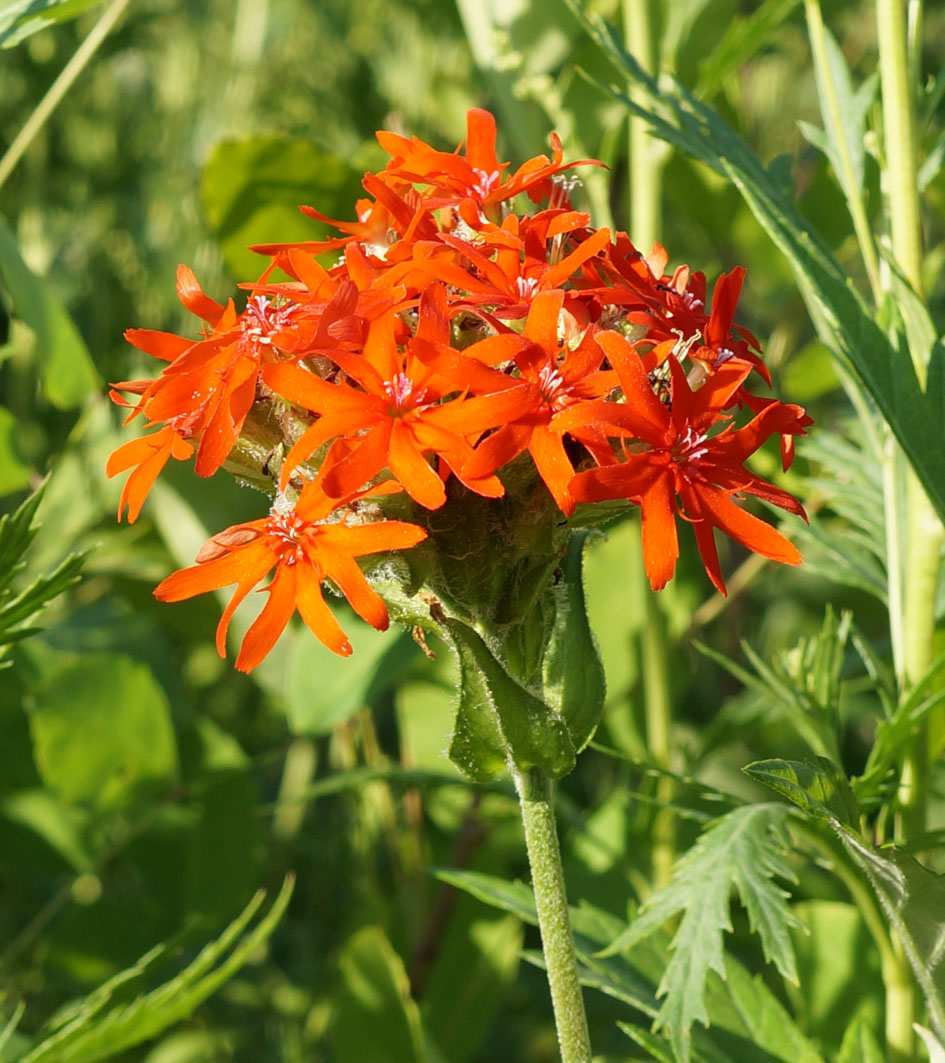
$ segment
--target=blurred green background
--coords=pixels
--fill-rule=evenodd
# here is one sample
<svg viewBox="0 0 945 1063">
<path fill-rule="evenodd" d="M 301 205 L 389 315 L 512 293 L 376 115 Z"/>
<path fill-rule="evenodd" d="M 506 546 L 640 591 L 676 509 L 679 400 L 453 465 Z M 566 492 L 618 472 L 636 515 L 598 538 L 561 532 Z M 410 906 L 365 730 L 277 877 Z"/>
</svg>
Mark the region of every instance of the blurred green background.
<svg viewBox="0 0 945 1063">
<path fill-rule="evenodd" d="M 223 476 L 199 482 L 186 467 L 167 469 L 135 526 L 114 522 L 120 485 L 104 478 L 105 457 L 125 438 L 104 384 L 154 371 L 121 337 L 128 326 L 195 333 L 173 290 L 177 263 L 190 264 L 208 293 L 222 301 L 263 268 L 246 243 L 319 237 L 325 230 L 296 211 L 300 202 L 351 219 L 362 173 L 385 163 L 372 132 L 394 128 L 451 149 L 461 138 L 469 105 L 498 113 L 502 155 L 516 163 L 547 149 L 550 129 L 560 132 L 569 158 L 602 157 L 610 171 L 586 174 L 585 198 L 599 222 L 628 226 L 626 115 L 578 72 L 613 78 L 562 0 L 484 4 L 449 0 L 134 0 L 0 191 L 0 511 L 9 512 L 50 473 L 22 582 L 49 570 L 71 552 L 88 551 L 82 582 L 46 610 L 43 633 L 13 647 L 0 678 L 0 1009 L 27 1002 L 14 1050 L 59 1009 L 166 940 L 170 974 L 242 909 L 259 885 L 276 891 L 290 869 L 299 877 L 288 913 L 266 946 L 186 1023 L 120 1057 L 150 1063 L 242 1063 L 438 1059 L 451 1063 L 549 1060 L 554 1036 L 542 972 L 519 959 L 522 942 L 536 948 L 536 931 L 435 880 L 431 866 L 480 870 L 510 878 L 526 875 L 516 802 L 509 786 L 468 786 L 445 758 L 455 675 L 443 645 L 429 662 L 405 632 L 376 633 L 345 617 L 356 655 L 344 662 L 294 627 L 252 677 L 215 655 L 216 599 L 162 607 L 150 595 L 157 580 L 191 560 L 207 534 L 262 514 L 266 500 Z M 642 661 L 655 631 L 666 641 L 676 736 L 672 770 L 737 794 L 759 793 L 739 769 L 750 760 L 805 751 L 776 699 L 751 691 L 694 648 L 692 636 L 739 660 L 742 637 L 770 661 L 820 629 L 826 604 L 854 609 L 858 628 L 884 652 L 885 612 L 872 584 L 868 554 L 858 581 L 809 535 L 802 541 L 810 563 L 793 572 L 748 563 L 723 608 L 689 549 L 676 582 L 655 606 L 644 590 L 635 527 L 626 523 L 588 548 L 588 597 L 610 691 L 599 739 L 627 760 L 588 750 L 561 789 L 568 892 L 620 917 L 651 889 L 655 780 L 644 768 Z M 841 190 L 797 123 L 820 121 L 801 5 L 666 0 L 658 30 L 663 65 L 713 103 L 795 190 L 802 209 L 861 283 Z M 856 436 L 828 356 L 811 328 L 789 269 L 734 190 L 702 165 L 657 147 L 654 165 L 664 166 L 662 239 L 671 257 L 713 277 L 739 263 L 749 269 L 738 318 L 761 338 L 780 398 L 806 404 L 823 428 Z M 836 884 L 808 865 L 795 892 L 809 922 L 832 928 L 796 942 L 806 979 L 789 991 L 773 977 L 738 913 L 732 950 L 751 970 L 764 972 L 806 1032 L 834 1049 L 857 1008 L 879 1023 L 881 983 L 858 916 Z M 75 20 L 44 29 L 0 53 L 0 149 L 12 141 L 103 8 L 92 6 Z M 856 512 L 877 504 L 877 475 L 835 444 L 804 452 L 788 484 L 812 510 L 822 535 L 845 535 L 844 498 Z M 858 83 L 877 65 L 871 6 L 844 1 L 824 10 Z M 853 680 L 843 692 L 842 751 L 849 772 L 862 767 L 878 708 Z M 597 993 L 588 998 L 596 1050 L 615 1060 L 633 1058 L 613 1020 L 630 1015 L 627 1006 Z M 932 311 L 941 317 L 945 178 L 929 178 Z M 926 10 L 927 67 L 936 71 L 945 59 L 945 9 Z M 878 168 L 867 158 L 869 212 L 878 213 Z M 680 850 L 696 836 L 697 823 L 683 815 L 675 825 Z M 722 567 L 734 573 L 746 558 L 730 543 Z M 846 495 L 824 488 L 844 468 Z M 589 5 L 619 22 L 614 3 Z M 829 978 L 817 950 L 834 951 Z M 924 136 L 942 132 L 934 112 Z M 740 47 L 738 27 L 756 27 Z"/>
</svg>

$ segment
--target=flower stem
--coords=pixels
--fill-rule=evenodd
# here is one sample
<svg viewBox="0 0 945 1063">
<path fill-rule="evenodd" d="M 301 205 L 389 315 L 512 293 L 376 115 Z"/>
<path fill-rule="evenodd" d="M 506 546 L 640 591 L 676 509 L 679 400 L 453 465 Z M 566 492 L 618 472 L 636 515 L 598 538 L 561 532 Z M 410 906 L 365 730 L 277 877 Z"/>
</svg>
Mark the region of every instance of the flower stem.
<svg viewBox="0 0 945 1063">
<path fill-rule="evenodd" d="M 538 768 L 520 772 L 514 769 L 512 773 L 519 797 L 539 924 L 559 1043 L 562 1063 L 591 1063 L 592 1056 L 567 903 L 562 865 L 553 808 L 553 781 Z"/>
</svg>

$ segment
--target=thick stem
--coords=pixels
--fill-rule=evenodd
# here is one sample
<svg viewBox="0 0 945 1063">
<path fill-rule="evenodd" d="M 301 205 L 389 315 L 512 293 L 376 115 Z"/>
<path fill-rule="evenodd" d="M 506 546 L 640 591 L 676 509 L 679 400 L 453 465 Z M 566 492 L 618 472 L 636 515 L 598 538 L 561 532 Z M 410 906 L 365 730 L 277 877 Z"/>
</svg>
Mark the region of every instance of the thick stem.
<svg viewBox="0 0 945 1063">
<path fill-rule="evenodd" d="M 566 897 L 564 878 L 553 808 L 553 781 L 539 769 L 519 772 L 513 768 L 512 772 L 520 802 L 527 850 L 547 972 L 560 1048 L 562 1063 L 591 1063 L 592 1056 Z"/>
<path fill-rule="evenodd" d="M 922 238 L 917 173 L 917 152 L 914 80 L 908 57 L 905 0 L 876 0 L 876 9 L 882 95 L 884 166 L 883 178 L 895 260 L 918 296 L 922 297 Z M 893 619 L 900 627 L 900 697 L 918 681 L 932 659 L 935 590 L 939 573 L 942 528 L 911 468 L 904 477 L 894 476 L 893 490 L 898 498 L 905 494 L 906 553 L 889 558 L 902 575 L 902 617 Z M 900 943 L 893 939 L 893 956 L 883 962 L 883 977 L 886 990 L 886 1035 L 889 1060 L 900 1063 L 913 1058 L 913 1023 L 915 1012 L 915 985 Z M 897 834 L 900 839 L 925 831 L 929 759 L 927 727 L 917 729 L 903 764 Z M 918 378 L 924 386 L 928 370 L 919 350 L 911 350 Z"/>
</svg>

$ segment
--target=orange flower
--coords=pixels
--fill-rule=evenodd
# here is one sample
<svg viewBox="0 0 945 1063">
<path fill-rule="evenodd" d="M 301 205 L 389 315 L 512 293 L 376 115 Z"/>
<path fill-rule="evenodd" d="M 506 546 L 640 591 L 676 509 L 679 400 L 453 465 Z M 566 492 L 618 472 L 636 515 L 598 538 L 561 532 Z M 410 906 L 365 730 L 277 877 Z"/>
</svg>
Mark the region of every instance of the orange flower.
<svg viewBox="0 0 945 1063">
<path fill-rule="evenodd" d="M 616 373 L 599 370 L 605 354 L 588 332 L 574 349 L 559 347 L 558 325 L 565 292 L 557 290 L 539 293 L 532 302 L 521 339 L 529 342 L 513 358 L 521 377 L 509 384 L 518 384 L 517 406 L 505 424 L 479 444 L 473 457 L 462 470 L 465 476 L 481 477 L 507 464 L 524 451 L 529 451 L 539 473 L 562 512 L 569 516 L 575 508 L 568 487 L 575 472 L 564 446 L 565 429 L 557 427 L 555 415 L 566 408 L 608 394 L 617 384 Z M 568 430 L 594 448 L 596 441 L 606 446 L 606 438 L 573 419 Z M 469 348 L 467 356 L 475 356 L 477 346 L 494 345 L 494 338 Z"/>
<path fill-rule="evenodd" d="M 465 155 L 436 150 L 415 137 L 409 138 L 385 131 L 377 132 L 378 143 L 393 157 L 382 175 L 427 185 L 440 194 L 427 196 L 427 207 L 448 206 L 471 200 L 483 214 L 500 203 L 525 191 L 535 203 L 549 196 L 552 176 L 574 166 L 590 163 L 601 165 L 596 159 L 564 164 L 560 138 L 552 132 L 553 160 L 541 155 L 525 161 L 508 180 L 502 180 L 509 163 L 499 163 L 496 154 L 496 125 L 494 116 L 486 110 L 475 108 L 467 111 L 467 131 Z"/>
<path fill-rule="evenodd" d="M 337 363 L 359 388 L 340 382 L 331 383 L 297 365 L 283 364 L 267 366 L 263 373 L 266 384 L 292 402 L 321 415 L 292 448 L 282 469 L 283 487 L 294 468 L 327 441 L 338 438 L 355 444 L 332 448 L 323 464 L 320 479 L 328 493 L 341 497 L 371 481 L 387 466 L 414 501 L 432 510 L 446 502 L 444 483 L 425 457 L 431 452 L 445 459 L 450 467 L 474 492 L 497 498 L 504 492 L 500 480 L 487 474 L 465 477 L 461 471 L 473 453 L 464 436 L 476 434 L 506 419 L 516 400 L 510 397 L 492 401 L 458 398 L 441 402 L 446 395 L 464 389 L 463 381 L 443 383 L 441 375 L 407 352 L 402 354 L 395 341 L 395 316 L 389 313 L 371 324 L 362 356 L 332 349 L 322 352 Z M 425 299 L 424 309 L 433 303 Z"/>
<path fill-rule="evenodd" d="M 160 601 L 178 601 L 235 583 L 237 588 L 217 627 L 216 644 L 220 656 L 225 656 L 226 633 L 233 614 L 252 588 L 275 567 L 275 576 L 264 589 L 269 596 L 261 612 L 244 637 L 236 662 L 237 669 L 248 672 L 257 666 L 273 646 L 296 610 L 313 633 L 329 648 L 343 656 L 351 655 L 351 646 L 323 598 L 320 585 L 329 578 L 364 620 L 379 630 L 386 630 L 389 620 L 385 604 L 369 584 L 354 558 L 414 546 L 426 537 L 424 529 L 402 522 L 385 520 L 364 524 L 347 524 L 355 503 L 366 496 L 392 492 L 393 485 L 339 499 L 329 498 L 314 481 L 306 486 L 293 508 L 275 504 L 268 518 L 234 526 L 209 539 L 197 556 L 197 565 L 171 574 L 153 591 Z M 338 509 L 344 511 L 341 521 L 326 523 L 325 518 Z"/>
<path fill-rule="evenodd" d="M 125 443 L 112 453 L 106 464 L 106 473 L 109 478 L 129 469 L 133 470 L 124 484 L 119 503 L 118 516 L 119 522 L 127 504 L 129 523 L 135 523 L 152 484 L 170 457 L 184 461 L 192 455 L 193 449 L 172 426 L 168 425 L 155 433 Z"/>
<path fill-rule="evenodd" d="M 577 501 L 596 502 L 624 497 L 641 505 L 644 562 L 653 589 L 661 589 L 673 575 L 679 551 L 675 520 L 677 511 L 692 524 L 705 569 L 716 588 L 726 594 L 712 530 L 718 528 L 749 549 L 782 563 L 797 564 L 803 559 L 795 547 L 776 530 L 733 504 L 732 496 L 748 492 L 804 517 L 804 510 L 793 497 L 744 468 L 743 461 L 773 434 L 787 431 L 797 435 L 808 422 L 801 407 L 778 403 L 768 405 L 748 424 L 739 430 L 728 426 L 711 438 L 707 433 L 720 422 L 751 367 L 729 363 L 716 370 L 698 391 L 691 391 L 685 374 L 674 356 L 668 358 L 671 374 L 671 404 L 665 405 L 655 396 L 641 360 L 631 345 L 615 333 L 599 333 L 598 339 L 620 379 L 626 403 L 587 403 L 581 413 L 586 418 L 591 407 L 601 429 L 636 437 L 640 442 L 627 452 L 625 461 L 579 473 L 571 483 L 570 492 Z M 566 410 L 556 420 L 559 428 L 568 428 L 575 413 Z"/>
</svg>

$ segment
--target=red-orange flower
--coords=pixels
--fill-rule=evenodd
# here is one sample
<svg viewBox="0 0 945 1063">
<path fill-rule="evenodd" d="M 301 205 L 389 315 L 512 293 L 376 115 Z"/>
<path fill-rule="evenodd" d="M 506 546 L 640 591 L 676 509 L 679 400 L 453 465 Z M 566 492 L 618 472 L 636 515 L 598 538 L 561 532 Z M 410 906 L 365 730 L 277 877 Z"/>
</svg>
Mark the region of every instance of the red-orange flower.
<svg viewBox="0 0 945 1063">
<path fill-rule="evenodd" d="M 324 518 L 370 494 L 389 493 L 393 485 L 338 500 L 325 495 L 317 481 L 308 484 L 293 507 L 285 507 L 277 502 L 267 518 L 234 526 L 212 537 L 198 553 L 196 566 L 173 573 L 153 591 L 161 601 L 178 601 L 235 583 L 237 588 L 217 627 L 216 644 L 220 656 L 225 656 L 226 633 L 233 613 L 255 585 L 275 567 L 275 576 L 263 590 L 269 595 L 265 606 L 244 637 L 235 666 L 248 673 L 267 655 L 296 610 L 313 633 L 329 648 L 343 656 L 351 655 L 351 645 L 322 597 L 321 585 L 327 578 L 333 582 L 363 619 L 379 630 L 386 630 L 389 620 L 385 603 L 369 585 L 355 558 L 367 555 L 412 547 L 426 537 L 426 531 L 412 524 L 387 520 L 364 524 L 345 523 L 350 511 L 338 522 L 326 522 Z"/>
<path fill-rule="evenodd" d="M 679 551 L 675 519 L 677 512 L 693 524 L 697 545 L 708 575 L 720 593 L 726 593 L 713 534 L 716 527 L 749 549 L 783 563 L 798 564 L 802 557 L 795 547 L 775 529 L 736 506 L 731 496 L 748 492 L 804 517 L 804 510 L 792 496 L 745 469 L 743 462 L 773 434 L 793 430 L 800 433 L 805 414 L 800 407 L 779 403 L 768 405 L 748 424 L 738 430 L 729 425 L 712 437 L 707 433 L 720 422 L 751 367 L 731 363 L 718 368 L 698 390 L 692 391 L 676 357 L 670 356 L 671 404 L 660 402 L 632 345 L 614 333 L 600 333 L 598 337 L 620 379 L 626 402 L 585 404 L 583 417 L 592 405 L 600 428 L 636 438 L 640 442 L 627 450 L 625 461 L 579 473 L 571 483 L 571 494 L 577 501 L 596 502 L 624 497 L 641 506 L 644 561 L 653 589 L 661 589 L 673 575 Z M 555 421 L 566 429 L 574 414 L 566 410 Z"/>
</svg>

